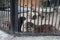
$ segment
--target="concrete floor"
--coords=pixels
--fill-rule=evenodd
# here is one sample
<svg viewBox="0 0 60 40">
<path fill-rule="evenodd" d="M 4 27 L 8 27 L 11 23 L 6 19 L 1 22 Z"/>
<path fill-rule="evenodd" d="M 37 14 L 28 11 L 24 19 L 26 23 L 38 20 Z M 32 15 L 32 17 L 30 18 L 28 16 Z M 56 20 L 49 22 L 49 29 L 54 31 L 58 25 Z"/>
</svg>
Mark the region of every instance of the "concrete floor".
<svg viewBox="0 0 60 40">
<path fill-rule="evenodd" d="M 16 35 L 16 37 L 12 35 L 10 35 L 6 33 L 1 30 L 0 31 L 0 40 L 60 40 L 60 36 L 37 36 L 35 37 L 31 36 L 25 37 L 21 36 L 23 37 L 17 37 Z"/>
</svg>

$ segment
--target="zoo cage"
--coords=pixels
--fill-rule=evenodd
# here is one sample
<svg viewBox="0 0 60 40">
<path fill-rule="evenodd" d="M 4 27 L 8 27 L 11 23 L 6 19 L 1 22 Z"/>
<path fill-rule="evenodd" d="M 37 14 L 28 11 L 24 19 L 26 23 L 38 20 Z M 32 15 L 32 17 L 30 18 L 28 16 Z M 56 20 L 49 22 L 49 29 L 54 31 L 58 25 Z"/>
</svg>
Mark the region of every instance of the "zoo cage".
<svg viewBox="0 0 60 40">
<path fill-rule="evenodd" d="M 38 36 L 38 35 L 58 35 L 58 36 L 60 35 L 60 18 L 59 17 L 60 17 L 60 12 L 59 11 L 60 9 L 59 9 L 59 2 L 60 0 L 57 0 L 57 2 L 56 1 L 52 1 L 52 0 L 11 0 L 7 2 L 8 4 L 5 5 L 8 5 L 8 6 L 5 7 L 5 9 L 4 6 L 2 6 L 3 8 L 2 8 L 3 10 L 0 10 L 0 29 L 1 29 L 7 32 L 7 33 L 12 33 L 12 34 L 15 34 L 19 36 L 24 36 L 25 35 L 25 36 Z M 6 1 L 4 1 L 6 3 L 7 0 Z M 2 4 L 3 5 L 3 3 Z M 8 4 L 9 4 L 9 5 Z M 4 9 L 3 8 L 4 8 Z"/>
<path fill-rule="evenodd" d="M 10 0 L 0 0 L 0 29 L 1 29 L 7 32 L 11 31 L 11 27 L 12 29 L 11 24 L 10 13 L 11 13 L 10 10 L 11 6 L 10 5 Z"/>
</svg>

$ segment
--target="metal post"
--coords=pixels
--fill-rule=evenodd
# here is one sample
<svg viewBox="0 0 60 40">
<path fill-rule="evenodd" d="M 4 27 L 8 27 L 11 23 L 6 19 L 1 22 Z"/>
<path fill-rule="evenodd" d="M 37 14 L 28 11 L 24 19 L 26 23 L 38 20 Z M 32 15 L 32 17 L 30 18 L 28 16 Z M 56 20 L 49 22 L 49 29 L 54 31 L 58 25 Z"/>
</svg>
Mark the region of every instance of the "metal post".
<svg viewBox="0 0 60 40">
<path fill-rule="evenodd" d="M 14 33 L 18 31 L 18 0 L 11 0 L 11 21 L 13 33 Z"/>
</svg>

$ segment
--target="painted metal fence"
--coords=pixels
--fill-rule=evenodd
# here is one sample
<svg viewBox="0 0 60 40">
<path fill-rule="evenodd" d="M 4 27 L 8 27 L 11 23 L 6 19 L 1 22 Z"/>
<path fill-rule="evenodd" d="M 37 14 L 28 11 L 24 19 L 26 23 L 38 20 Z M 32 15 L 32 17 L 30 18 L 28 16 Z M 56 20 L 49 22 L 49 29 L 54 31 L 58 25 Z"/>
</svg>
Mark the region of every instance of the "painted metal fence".
<svg viewBox="0 0 60 40">
<path fill-rule="evenodd" d="M 11 8 L 10 4 L 10 0 L 9 1 L 7 0 L 0 0 L 0 29 L 2 29 L 7 32 L 12 31 L 11 23 L 10 14 L 11 14 L 10 9 Z"/>
<path fill-rule="evenodd" d="M 4 5 L 3 7 L 2 5 L 2 8 L 0 7 L 2 10 L 0 10 L 1 14 L 0 12 L 0 29 L 3 29 L 11 33 L 13 33 L 20 36 L 23 35 L 28 36 L 26 35 L 30 36 L 28 35 L 32 36 L 43 35 L 60 35 L 60 17 L 59 19 L 60 15 L 60 11 L 59 13 L 60 9 L 59 10 L 60 3 L 59 5 L 60 1 L 58 0 L 57 1 L 56 3 L 56 0 L 55 1 L 53 0 L 10 0 L 9 2 L 8 0 L 7 4 L 3 4 L 4 3 L 6 3 L 6 2 L 6 1 L 2 3 L 3 6 Z M 6 7 L 5 5 L 7 5 Z M 5 9 L 4 7 L 4 6 L 5 6 Z"/>
</svg>

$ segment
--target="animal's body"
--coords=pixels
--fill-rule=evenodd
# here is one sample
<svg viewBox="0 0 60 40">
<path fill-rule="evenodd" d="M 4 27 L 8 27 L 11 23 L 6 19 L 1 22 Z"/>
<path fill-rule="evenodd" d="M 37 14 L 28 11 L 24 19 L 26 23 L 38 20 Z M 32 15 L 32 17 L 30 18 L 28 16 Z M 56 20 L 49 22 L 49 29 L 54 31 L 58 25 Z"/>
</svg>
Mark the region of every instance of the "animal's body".
<svg viewBox="0 0 60 40">
<path fill-rule="evenodd" d="M 31 13 L 28 13 L 28 15 L 27 17 L 26 15 L 26 20 L 24 20 L 24 22 L 21 27 L 21 32 L 57 32 L 58 31 L 55 27 L 51 22 L 51 20 L 49 24 L 48 23 L 48 18 L 45 23 L 45 19 L 44 18 L 42 19 L 41 15 L 37 13 L 33 13 L 35 12 Z M 27 12 L 26 14 L 27 15 Z"/>
<path fill-rule="evenodd" d="M 58 30 L 52 25 L 45 25 L 47 24 L 41 25 L 34 25 L 33 23 L 29 22 L 27 22 L 24 27 L 24 29 L 25 27 L 24 32 L 29 32 L 40 33 L 47 33 L 58 32 Z"/>
<path fill-rule="evenodd" d="M 21 27 L 23 23 L 26 18 L 24 17 L 20 17 L 18 20 L 18 32 L 21 32 Z"/>
<path fill-rule="evenodd" d="M 26 24 L 27 22 L 31 22 L 32 23 L 31 26 L 32 24 L 37 25 L 41 25 L 41 21 L 42 20 L 42 23 L 43 25 L 44 23 L 44 19 L 43 21 L 42 19 L 44 18 L 41 19 L 41 15 L 37 13 L 32 12 L 32 14 L 30 11 L 30 14 L 29 12 L 27 17 L 26 15 L 26 20 L 24 20 L 24 22 L 21 27 L 21 31 L 24 32 L 26 31 L 26 26 L 27 28 Z M 49 22 L 45 23 L 48 24 L 48 23 Z M 27 15 L 27 13 L 25 14 Z"/>
</svg>

